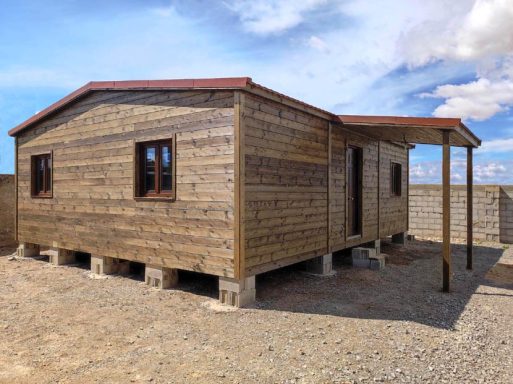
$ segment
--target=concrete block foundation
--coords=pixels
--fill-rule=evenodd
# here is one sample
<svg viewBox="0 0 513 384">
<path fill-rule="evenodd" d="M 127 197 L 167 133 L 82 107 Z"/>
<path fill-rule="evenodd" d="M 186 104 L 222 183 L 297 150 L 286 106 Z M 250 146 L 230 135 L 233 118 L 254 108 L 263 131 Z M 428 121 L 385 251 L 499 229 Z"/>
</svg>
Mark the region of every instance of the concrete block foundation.
<svg viewBox="0 0 513 384">
<path fill-rule="evenodd" d="M 407 240 L 407 232 L 403 232 L 393 235 L 392 236 L 392 243 L 396 244 L 405 245 Z"/>
<path fill-rule="evenodd" d="M 17 256 L 20 257 L 34 257 L 39 255 L 40 253 L 40 247 L 38 244 L 28 243 L 20 243 L 17 249 Z"/>
<path fill-rule="evenodd" d="M 255 302 L 256 298 L 255 276 L 251 276 L 241 280 L 222 277 L 219 278 L 219 299 L 222 304 L 226 304 L 238 307 L 243 307 L 251 304 Z"/>
<path fill-rule="evenodd" d="M 62 265 L 71 264 L 75 262 L 76 262 L 75 256 L 75 252 L 70 250 L 59 248 L 49 248 L 51 249 L 47 252 L 50 258 L 50 263 L 56 265 Z"/>
<path fill-rule="evenodd" d="M 333 270 L 332 263 L 332 255 L 331 253 L 307 261 L 305 264 L 308 272 L 315 274 L 323 275 L 327 275 L 331 274 Z"/>
<path fill-rule="evenodd" d="M 152 287 L 155 287 L 161 289 L 166 289 L 174 287 L 178 284 L 178 270 L 176 269 L 167 268 L 154 266 L 145 265 L 145 282 Z"/>
<path fill-rule="evenodd" d="M 108 257 L 95 255 L 91 255 L 91 272 L 96 274 L 103 275 L 114 274 L 119 273 L 121 262 L 120 264 L 119 259 L 116 259 Z"/>
</svg>

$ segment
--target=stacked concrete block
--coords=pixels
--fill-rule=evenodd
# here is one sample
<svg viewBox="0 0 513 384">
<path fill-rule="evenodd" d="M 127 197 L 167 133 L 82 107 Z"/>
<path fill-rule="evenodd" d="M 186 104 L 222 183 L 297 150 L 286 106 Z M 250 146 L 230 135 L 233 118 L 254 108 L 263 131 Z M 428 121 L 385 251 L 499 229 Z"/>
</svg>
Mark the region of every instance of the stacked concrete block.
<svg viewBox="0 0 513 384">
<path fill-rule="evenodd" d="M 255 276 L 251 276 L 243 279 L 236 279 L 220 277 L 219 280 L 219 299 L 221 303 L 237 307 L 243 307 L 249 305 L 255 301 L 256 297 Z"/>
<path fill-rule="evenodd" d="M 174 287 L 178 284 L 178 270 L 174 269 L 155 266 L 145 265 L 145 282 L 152 287 L 162 289 L 166 289 Z"/>
<path fill-rule="evenodd" d="M 332 253 L 326 255 L 318 257 L 307 261 L 306 264 L 307 271 L 314 274 L 324 275 L 328 275 L 332 273 L 333 268 L 332 267 Z"/>
</svg>

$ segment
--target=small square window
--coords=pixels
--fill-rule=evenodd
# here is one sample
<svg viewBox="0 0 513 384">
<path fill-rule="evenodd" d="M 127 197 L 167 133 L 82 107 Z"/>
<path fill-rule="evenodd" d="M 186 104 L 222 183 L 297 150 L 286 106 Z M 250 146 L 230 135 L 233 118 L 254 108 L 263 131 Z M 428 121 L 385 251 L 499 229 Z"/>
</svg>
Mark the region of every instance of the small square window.
<svg viewBox="0 0 513 384">
<path fill-rule="evenodd" d="M 398 163 L 392 162 L 391 165 L 391 195 L 394 196 L 401 196 L 402 176 L 402 165 Z"/>
<path fill-rule="evenodd" d="M 31 157 L 31 193 L 32 197 L 52 197 L 52 153 L 37 155 Z"/>
<path fill-rule="evenodd" d="M 175 190 L 175 160 L 174 139 L 163 140 L 147 142 L 141 142 L 136 144 L 136 164 L 135 197 L 152 198 L 160 198 L 173 199 L 176 197 Z"/>
</svg>

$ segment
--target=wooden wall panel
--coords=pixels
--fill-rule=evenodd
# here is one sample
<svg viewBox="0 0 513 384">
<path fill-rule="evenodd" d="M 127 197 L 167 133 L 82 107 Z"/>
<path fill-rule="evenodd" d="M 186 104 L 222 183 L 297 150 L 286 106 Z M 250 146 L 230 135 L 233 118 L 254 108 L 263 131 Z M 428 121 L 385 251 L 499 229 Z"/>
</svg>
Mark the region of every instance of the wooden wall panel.
<svg viewBox="0 0 513 384">
<path fill-rule="evenodd" d="M 250 275 L 272 269 L 327 253 L 328 229 L 327 191 L 328 185 L 328 121 L 262 98 L 246 94 L 244 115 L 245 135 L 245 253 L 246 274 Z"/>
<path fill-rule="evenodd" d="M 380 171 L 380 213 L 379 217 L 380 223 L 380 236 L 384 237 L 407 231 L 408 225 L 408 163 L 408 150 L 405 146 L 387 142 L 382 142 L 380 152 L 381 152 Z M 402 175 L 401 196 L 392 196 L 391 191 L 391 162 L 395 162 L 402 165 Z"/>
<path fill-rule="evenodd" d="M 95 92 L 19 136 L 19 240 L 148 263 L 230 277 L 234 276 L 234 142 L 233 92 L 229 91 L 141 91 L 123 92 L 117 91 Z M 133 197 L 133 156 L 135 142 L 172 137 L 175 132 L 177 141 L 176 172 L 177 197 L 175 202 L 159 201 L 135 201 Z M 51 151 L 54 155 L 53 199 L 34 199 L 30 197 L 30 155 Z"/>
</svg>

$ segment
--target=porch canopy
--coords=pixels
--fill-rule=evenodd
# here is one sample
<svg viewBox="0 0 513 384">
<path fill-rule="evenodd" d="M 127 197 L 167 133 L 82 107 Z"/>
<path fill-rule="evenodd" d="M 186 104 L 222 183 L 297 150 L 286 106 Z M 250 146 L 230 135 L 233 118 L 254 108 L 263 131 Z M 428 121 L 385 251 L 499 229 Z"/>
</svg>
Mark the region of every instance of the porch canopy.
<svg viewBox="0 0 513 384">
<path fill-rule="evenodd" d="M 442 172 L 443 194 L 443 240 L 442 289 L 447 293 L 450 289 L 451 261 L 450 230 L 450 146 L 467 147 L 467 269 L 472 269 L 473 246 L 473 149 L 480 146 L 481 140 L 475 135 L 457 118 L 430 118 L 408 117 L 382 116 L 338 115 L 341 121 L 346 129 L 380 140 L 384 140 L 409 144 L 430 144 L 443 146 Z"/>
</svg>

